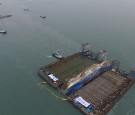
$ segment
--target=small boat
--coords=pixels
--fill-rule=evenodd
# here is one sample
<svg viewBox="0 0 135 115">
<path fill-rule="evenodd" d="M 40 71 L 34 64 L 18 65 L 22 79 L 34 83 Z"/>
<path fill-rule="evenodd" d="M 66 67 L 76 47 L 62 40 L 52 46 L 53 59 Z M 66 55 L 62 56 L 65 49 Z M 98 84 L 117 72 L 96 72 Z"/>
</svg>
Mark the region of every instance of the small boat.
<svg viewBox="0 0 135 115">
<path fill-rule="evenodd" d="M 5 16 L 0 15 L 0 19 L 11 17 L 13 16 L 11 15 L 3 15 Z"/>
<path fill-rule="evenodd" d="M 8 32 L 6 31 L 1 28 L 0 31 L 0 33 L 6 34 Z"/>
<path fill-rule="evenodd" d="M 39 16 L 42 18 L 46 18 L 46 16 Z"/>
<path fill-rule="evenodd" d="M 24 9 L 24 11 L 29 11 L 29 9 Z"/>
<path fill-rule="evenodd" d="M 59 53 L 61 52 L 55 52 L 57 53 L 53 53 L 52 56 L 58 59 L 63 59 L 64 57 Z"/>
</svg>

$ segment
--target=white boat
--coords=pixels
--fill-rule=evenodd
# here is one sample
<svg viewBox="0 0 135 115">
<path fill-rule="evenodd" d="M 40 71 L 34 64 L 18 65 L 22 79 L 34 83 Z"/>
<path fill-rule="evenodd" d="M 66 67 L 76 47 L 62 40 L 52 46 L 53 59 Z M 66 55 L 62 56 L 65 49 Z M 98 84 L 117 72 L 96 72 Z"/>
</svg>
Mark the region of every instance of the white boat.
<svg viewBox="0 0 135 115">
<path fill-rule="evenodd" d="M 6 31 L 1 28 L 0 31 L 0 33 L 6 34 L 8 32 Z"/>
<path fill-rule="evenodd" d="M 61 52 L 55 52 L 57 53 L 53 53 L 52 56 L 58 59 L 63 59 L 64 57 L 59 53 Z"/>
</svg>

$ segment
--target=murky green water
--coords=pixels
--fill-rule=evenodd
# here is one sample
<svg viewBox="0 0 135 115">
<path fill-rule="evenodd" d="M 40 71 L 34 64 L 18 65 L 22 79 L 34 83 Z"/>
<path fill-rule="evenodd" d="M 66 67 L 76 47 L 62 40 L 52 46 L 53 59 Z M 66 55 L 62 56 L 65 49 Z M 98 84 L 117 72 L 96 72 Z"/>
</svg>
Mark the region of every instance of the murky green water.
<svg viewBox="0 0 135 115">
<path fill-rule="evenodd" d="M 72 106 L 70 103 L 61 101 L 52 96 L 52 95 L 41 87 L 37 85 L 41 80 L 37 75 L 37 69 L 41 66 L 50 63 L 56 59 L 50 58 L 49 57 L 50 54 L 58 50 L 62 52 L 66 56 L 71 54 L 80 50 L 80 43 L 88 41 L 95 52 L 101 49 L 108 50 L 108 59 L 116 59 L 120 60 L 122 68 L 128 71 L 135 65 L 135 54 L 134 50 L 135 38 L 135 1 L 133 0 L 64 0 L 1 0 L 2 5 L 0 5 L 0 15 L 8 14 L 12 14 L 13 17 L 1 20 L 0 21 L 0 26 L 8 31 L 6 35 L 0 34 L 0 115 L 82 115 L 82 113 Z M 135 87 L 133 86 L 123 98 L 119 102 L 107 115 L 135 115 L 135 102 L 134 98 L 135 92 Z M 40 15 L 47 15 L 46 19 L 40 18 Z M 60 95 L 59 91 L 49 88 L 59 95 Z M 31 11 L 26 12 L 22 9 L 29 8 Z"/>
</svg>

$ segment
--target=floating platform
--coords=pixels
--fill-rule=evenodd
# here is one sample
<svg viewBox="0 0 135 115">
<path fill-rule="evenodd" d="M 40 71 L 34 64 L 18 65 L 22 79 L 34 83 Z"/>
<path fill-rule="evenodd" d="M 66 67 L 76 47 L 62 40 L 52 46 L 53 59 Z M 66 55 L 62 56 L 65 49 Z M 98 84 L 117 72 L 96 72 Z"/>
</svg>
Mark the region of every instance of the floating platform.
<svg viewBox="0 0 135 115">
<path fill-rule="evenodd" d="M 52 86 L 57 88 L 65 82 L 77 75 L 79 73 L 77 72 L 84 71 L 82 70 L 89 66 L 97 62 L 93 60 L 92 60 L 89 58 L 85 56 L 80 55 L 80 53 L 76 53 L 72 55 L 61 60 L 55 61 L 57 62 L 52 63 L 40 68 L 38 72 L 38 73 L 41 77 L 49 82 Z M 47 74 L 50 74 L 51 73 L 56 76 L 60 80 L 58 80 L 54 82 L 51 78 L 47 77 Z M 50 73 L 45 73 L 48 72 Z"/>
<path fill-rule="evenodd" d="M 106 72 L 96 79 L 89 83 L 85 86 L 79 90 L 74 93 L 71 97 L 71 103 L 72 103 L 77 107 L 83 111 L 86 115 L 91 115 L 83 105 L 74 102 L 75 98 L 80 97 L 81 97 L 94 106 L 94 110 L 93 114 L 96 115 L 105 115 L 116 103 L 127 91 L 133 84 L 135 82 L 130 78 L 121 76 L 115 72 L 113 71 L 109 71 L 107 72 Z"/>
<path fill-rule="evenodd" d="M 63 59 L 47 65 L 42 67 L 38 70 L 38 75 L 39 73 L 40 77 L 47 81 L 54 87 L 60 90 L 62 94 L 69 97 L 69 101 L 75 106 L 81 110 L 84 114 L 89 115 L 105 115 L 117 102 L 128 90 L 134 83 L 135 73 L 135 69 L 133 69 L 130 73 L 132 74 L 126 74 L 119 69 L 116 64 L 117 63 L 112 63 L 107 60 L 106 61 L 106 57 L 103 59 L 104 54 L 99 56 L 98 54 L 94 55 L 99 57 L 93 58 L 93 53 L 85 51 L 86 52 L 82 51 L 74 54 Z M 100 53 L 101 55 L 101 50 Z"/>
</svg>

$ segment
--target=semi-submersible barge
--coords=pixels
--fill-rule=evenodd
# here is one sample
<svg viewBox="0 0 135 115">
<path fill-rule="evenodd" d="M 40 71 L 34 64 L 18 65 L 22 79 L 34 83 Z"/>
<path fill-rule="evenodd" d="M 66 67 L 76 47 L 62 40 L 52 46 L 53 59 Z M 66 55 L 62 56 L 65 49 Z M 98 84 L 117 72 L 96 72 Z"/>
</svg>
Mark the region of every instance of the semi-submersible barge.
<svg viewBox="0 0 135 115">
<path fill-rule="evenodd" d="M 114 61 L 110 62 L 106 59 L 106 51 L 102 50 L 96 54 L 94 52 L 90 51 L 89 45 L 87 42 L 86 44 L 82 44 L 81 51 L 72 55 L 57 61 L 53 63 L 40 68 L 38 71 L 38 73 L 41 77 L 42 78 L 50 83 L 53 87 L 57 88 L 67 97 L 69 97 L 69 101 L 83 112 L 84 114 L 89 115 L 105 115 L 116 103 L 127 91 L 134 83 L 135 77 L 135 71 L 134 67 L 128 74 L 120 69 L 119 68 L 119 63 L 118 61 Z"/>
</svg>

